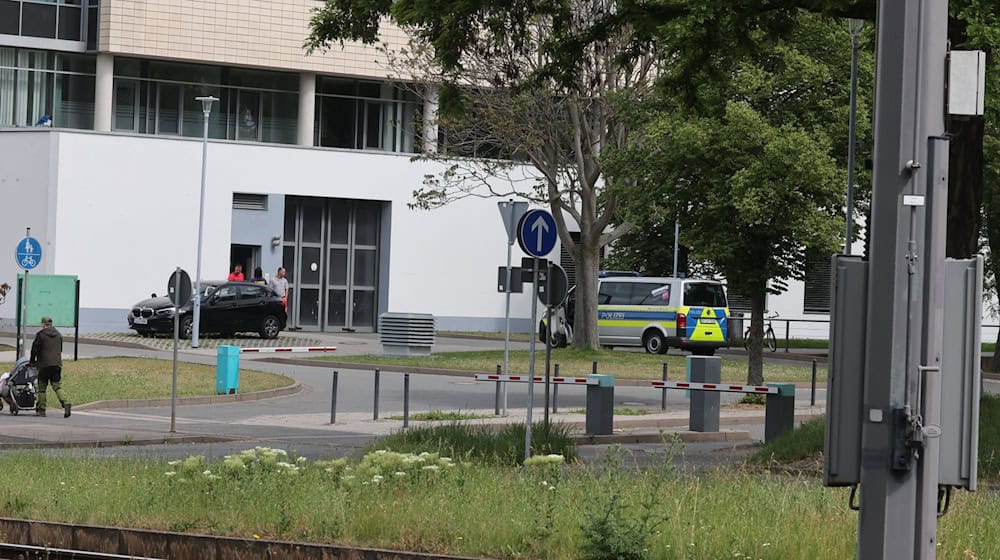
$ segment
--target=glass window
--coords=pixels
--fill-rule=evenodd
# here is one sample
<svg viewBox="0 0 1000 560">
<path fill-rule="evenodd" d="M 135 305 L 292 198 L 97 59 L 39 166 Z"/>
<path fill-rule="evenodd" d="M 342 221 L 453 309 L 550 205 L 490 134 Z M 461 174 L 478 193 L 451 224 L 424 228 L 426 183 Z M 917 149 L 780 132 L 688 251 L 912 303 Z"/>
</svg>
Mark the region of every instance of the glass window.
<svg viewBox="0 0 1000 560">
<path fill-rule="evenodd" d="M 296 275 L 295 272 L 297 268 L 295 256 L 295 246 L 285 246 L 283 249 L 283 263 L 280 265 L 286 269 L 286 278 L 290 284 L 295 284 Z"/>
<path fill-rule="evenodd" d="M 357 286 L 374 286 L 376 275 L 376 268 L 377 264 L 376 251 L 371 249 L 355 249 L 354 277 L 354 284 Z"/>
<path fill-rule="evenodd" d="M 361 204 L 356 208 L 355 215 L 356 224 L 355 227 L 355 244 L 360 245 L 375 246 L 378 240 L 379 216 L 379 210 L 378 206 L 371 204 Z"/>
<path fill-rule="evenodd" d="M 326 94 L 348 96 L 352 97 L 357 95 L 357 81 L 348 79 L 320 76 L 317 82 L 317 93 Z"/>
<path fill-rule="evenodd" d="M 289 93 L 263 92 L 263 117 L 261 135 L 262 141 L 267 142 L 293 144 L 297 142 L 298 94 Z"/>
<path fill-rule="evenodd" d="M 56 38 L 56 5 L 38 4 L 25 1 L 22 5 L 22 25 L 21 34 L 25 36 L 48 38 Z"/>
<path fill-rule="evenodd" d="M 159 134 L 180 134 L 181 86 L 175 84 L 159 83 L 158 94 L 158 115 L 157 128 L 156 132 Z"/>
<path fill-rule="evenodd" d="M 316 205 L 304 205 L 302 213 L 302 241 L 310 243 L 319 243 L 322 241 L 323 207 Z"/>
<path fill-rule="evenodd" d="M 201 138 L 204 133 L 204 116 L 202 103 L 196 97 L 211 96 L 219 99 L 213 102 L 209 119 L 209 138 L 227 138 L 226 89 L 202 85 L 182 85 L 181 89 L 183 100 L 183 120 L 182 131 L 185 136 Z"/>
<path fill-rule="evenodd" d="M 239 299 L 243 300 L 252 299 L 262 299 L 266 294 L 265 286 L 253 285 L 249 286 L 240 286 L 239 293 Z"/>
<path fill-rule="evenodd" d="M 236 286 L 230 285 L 219 287 L 215 292 L 214 297 L 215 302 L 222 303 L 235 302 L 237 295 Z"/>
<path fill-rule="evenodd" d="M 350 216 L 350 208 L 347 203 L 340 201 L 335 201 L 331 208 L 330 234 L 330 242 L 334 244 L 345 244 L 349 243 Z"/>
<path fill-rule="evenodd" d="M 20 9 L 20 2 L 9 0 L 0 0 L 0 34 L 19 35 Z"/>
<path fill-rule="evenodd" d="M 287 198 L 286 199 L 284 214 L 284 219 L 283 238 L 286 243 L 293 242 L 295 241 L 296 222 L 298 205 L 293 203 Z"/>
<path fill-rule="evenodd" d="M 84 55 L 65 53 L 55 53 L 55 69 L 61 71 L 94 74 L 96 73 L 96 57 L 91 55 Z"/>
<path fill-rule="evenodd" d="M 83 129 L 92 129 L 94 121 L 95 77 L 93 76 L 70 74 L 53 74 L 56 78 L 52 112 L 53 126 Z"/>
<path fill-rule="evenodd" d="M 301 247 L 301 253 L 302 257 L 301 276 L 299 284 L 319 284 L 320 280 L 321 270 L 320 266 L 321 250 L 319 247 Z"/>
<path fill-rule="evenodd" d="M 724 290 L 721 284 L 702 282 L 686 282 L 684 285 L 684 298 L 683 305 L 687 306 L 704 307 L 726 307 L 726 300 Z"/>
<path fill-rule="evenodd" d="M 638 290 L 633 294 L 633 298 L 640 300 L 636 303 L 643 305 L 650 305 L 665 306 L 669 305 L 670 300 L 671 286 L 668 284 L 658 287 L 651 284 L 647 286 L 649 289 Z M 652 291 L 658 291 L 658 294 L 653 294 Z"/>
<path fill-rule="evenodd" d="M 599 289 L 598 304 L 615 305 L 627 305 L 631 303 L 632 284 L 624 282 L 601 282 Z"/>
<path fill-rule="evenodd" d="M 325 147 L 348 148 L 355 148 L 355 126 L 356 100 L 330 97 L 320 98 L 319 125 L 320 145 Z"/>
<path fill-rule="evenodd" d="M 86 48 L 92 51 L 97 50 L 99 33 L 99 14 L 97 6 L 98 0 L 90 0 L 90 1 L 87 13 L 87 27 Z"/>
<path fill-rule="evenodd" d="M 114 130 L 135 131 L 137 127 L 136 117 L 137 113 L 138 89 L 138 83 L 132 80 L 126 80 L 116 79 L 114 91 L 114 119 L 113 126 Z"/>
<path fill-rule="evenodd" d="M 69 6 L 60 6 L 58 16 L 58 39 L 64 40 L 79 41 L 81 37 L 81 8 Z"/>
<path fill-rule="evenodd" d="M 345 248 L 334 248 L 329 251 L 330 255 L 330 259 L 328 277 L 328 281 L 330 285 L 339 286 L 347 286 L 348 250 Z"/>
<path fill-rule="evenodd" d="M 250 91 L 240 90 L 238 93 L 238 102 L 236 118 L 237 125 L 236 128 L 237 134 L 235 139 L 240 140 L 260 141 L 259 123 L 260 119 L 260 93 Z"/>
</svg>

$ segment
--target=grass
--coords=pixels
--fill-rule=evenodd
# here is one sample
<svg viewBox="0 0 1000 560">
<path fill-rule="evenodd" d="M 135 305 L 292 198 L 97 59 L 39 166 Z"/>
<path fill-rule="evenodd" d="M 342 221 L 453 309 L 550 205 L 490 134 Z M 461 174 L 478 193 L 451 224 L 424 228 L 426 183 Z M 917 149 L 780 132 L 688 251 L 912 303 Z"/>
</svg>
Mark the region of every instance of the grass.
<svg viewBox="0 0 1000 560">
<path fill-rule="evenodd" d="M 0 455 L 0 469 L 15 483 L 0 487 L 0 515 L 7 517 L 224 535 L 251 540 L 255 538 L 330 543 L 504 559 L 522 558 L 577 559 L 586 541 L 581 527 L 615 498 L 628 521 L 646 513 L 664 520 L 639 546 L 648 548 L 650 558 L 851 559 L 856 553 L 857 513 L 848 509 L 846 490 L 823 488 L 817 479 L 753 474 L 744 470 L 722 470 L 700 477 L 685 477 L 659 470 L 527 469 L 496 466 L 455 467 L 436 477 L 394 477 L 388 472 L 381 484 L 350 483 L 325 468 L 307 465 L 293 474 L 243 473 L 214 480 L 165 475 L 177 467 L 150 460 L 50 458 L 37 453 L 10 452 Z M 1000 500 L 994 492 L 958 493 L 938 526 L 939 558 L 1000 558 L 1000 533 L 994 529 L 1000 513 Z M 38 499 L 52 494 L 58 488 L 58 499 Z M 203 467 L 221 473 L 218 463 Z"/>
<path fill-rule="evenodd" d="M 453 423 L 447 425 L 410 428 L 379 439 L 371 445 L 368 449 L 387 449 L 398 452 L 418 453 L 426 451 L 487 464 L 512 465 L 520 464 L 524 456 L 525 434 L 524 425 L 505 425 L 499 426 Z M 551 424 L 548 430 L 540 423 L 532 426 L 532 449 L 535 454 L 560 454 L 572 461 L 577 457 L 576 444 L 569 434 L 569 429 L 557 423 Z"/>
<path fill-rule="evenodd" d="M 465 413 L 458 411 L 445 411 L 436 410 L 432 411 L 410 414 L 410 420 L 419 421 L 456 421 L 481 419 L 491 417 L 484 415 L 472 413 Z M 405 418 L 401 415 L 393 415 L 386 418 L 393 420 L 402 420 Z"/>
<path fill-rule="evenodd" d="M 172 376 L 172 361 L 138 358 L 112 357 L 82 359 L 76 362 L 65 360 L 63 368 L 63 388 L 74 405 L 100 400 L 163 398 L 171 396 Z M 216 366 L 179 362 L 177 390 L 178 397 L 215 395 Z M 239 391 L 244 393 L 289 386 L 294 381 L 282 375 L 241 369 L 239 377 Z M 0 363 L 0 371 L 7 371 L 12 367 L 12 363 Z"/>
<path fill-rule="evenodd" d="M 825 418 L 821 417 L 803 423 L 793 431 L 764 446 L 750 457 L 750 461 L 755 463 L 790 462 L 822 456 L 824 446 Z M 980 402 L 979 435 L 978 447 L 979 451 L 977 472 L 979 479 L 994 479 L 1000 476 L 1000 396 L 989 395 L 982 398 Z"/>
<path fill-rule="evenodd" d="M 11 351 L 13 351 L 17 349 L 15 347 L 3 344 L 0 344 L 0 352 Z"/>
<path fill-rule="evenodd" d="M 591 373 L 595 361 L 598 365 L 598 373 L 613 375 L 620 379 L 661 380 L 664 362 L 668 364 L 670 379 L 680 379 L 684 377 L 686 357 L 681 355 L 654 355 L 637 352 L 613 350 L 582 351 L 569 348 L 552 350 L 552 363 L 560 366 L 559 375 L 564 376 L 577 376 Z M 314 359 L 359 364 L 376 364 L 388 368 L 422 367 L 477 372 L 495 372 L 497 364 L 503 364 L 503 350 L 498 350 L 466 352 L 444 352 L 425 357 L 339 356 L 323 356 Z M 811 363 L 764 363 L 764 381 L 777 382 L 805 382 L 811 380 Z M 722 381 L 744 383 L 747 379 L 747 365 L 745 359 L 722 358 Z M 510 351 L 510 372 L 517 374 L 527 374 L 529 365 L 529 351 Z M 817 376 L 818 382 L 826 382 L 825 367 L 819 366 Z M 544 369 L 544 361 L 539 363 L 536 356 L 536 373 Z"/>
</svg>

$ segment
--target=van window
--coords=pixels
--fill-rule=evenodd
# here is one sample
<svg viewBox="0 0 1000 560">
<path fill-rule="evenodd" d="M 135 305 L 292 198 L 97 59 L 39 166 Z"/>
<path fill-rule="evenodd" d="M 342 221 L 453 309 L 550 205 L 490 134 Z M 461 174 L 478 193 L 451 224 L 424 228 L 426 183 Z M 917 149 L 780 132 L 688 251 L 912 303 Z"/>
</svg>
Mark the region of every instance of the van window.
<svg viewBox="0 0 1000 560">
<path fill-rule="evenodd" d="M 632 284 L 624 282 L 601 282 L 599 289 L 598 303 L 605 305 L 626 305 L 631 304 Z"/>
<path fill-rule="evenodd" d="M 684 297 L 683 305 L 695 307 L 726 307 L 726 300 L 723 286 L 721 284 L 702 282 L 688 282 L 684 284 Z"/>
<path fill-rule="evenodd" d="M 664 306 L 669 305 L 670 300 L 671 286 L 668 284 L 661 286 L 656 286 L 652 284 L 647 284 L 642 291 L 635 294 L 633 299 L 637 299 L 637 304 L 642 305 L 653 305 Z M 662 292 L 655 295 L 651 293 L 655 290 L 662 290 Z"/>
</svg>

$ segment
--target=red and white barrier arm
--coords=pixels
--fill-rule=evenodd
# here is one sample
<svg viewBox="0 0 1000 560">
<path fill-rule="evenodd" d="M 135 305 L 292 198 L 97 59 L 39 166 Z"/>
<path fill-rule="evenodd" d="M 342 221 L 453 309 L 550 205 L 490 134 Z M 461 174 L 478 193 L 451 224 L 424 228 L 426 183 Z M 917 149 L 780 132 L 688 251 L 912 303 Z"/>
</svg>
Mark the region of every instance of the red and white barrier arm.
<svg viewBox="0 0 1000 560">
<path fill-rule="evenodd" d="M 486 374 L 475 374 L 475 381 L 513 382 L 528 382 L 531 376 L 525 375 L 508 375 Z M 599 383 L 598 379 L 589 379 L 586 377 L 569 377 L 562 376 L 558 377 L 550 377 L 550 383 L 563 384 L 597 385 Z M 534 382 L 545 382 L 545 376 L 534 376 Z"/>
<path fill-rule="evenodd" d="M 746 385 L 715 383 L 683 382 L 678 381 L 651 381 L 651 386 L 658 388 L 667 389 L 703 390 L 725 392 L 732 392 L 752 394 L 778 394 L 780 390 L 776 387 Z"/>
<path fill-rule="evenodd" d="M 242 348 L 240 349 L 241 353 L 294 353 L 317 352 L 331 352 L 336 351 L 336 347 L 330 346 L 324 346 L 322 347 L 264 347 Z"/>
</svg>

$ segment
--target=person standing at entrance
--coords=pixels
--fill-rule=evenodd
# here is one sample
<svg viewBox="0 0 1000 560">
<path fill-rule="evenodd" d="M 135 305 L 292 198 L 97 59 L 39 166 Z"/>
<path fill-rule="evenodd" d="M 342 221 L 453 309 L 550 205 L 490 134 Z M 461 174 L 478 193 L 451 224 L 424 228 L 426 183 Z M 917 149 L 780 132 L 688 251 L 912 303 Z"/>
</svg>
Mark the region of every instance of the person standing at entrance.
<svg viewBox="0 0 1000 560">
<path fill-rule="evenodd" d="M 282 302 L 287 315 L 288 309 L 288 282 L 285 276 L 286 272 L 284 267 L 278 267 L 275 277 L 270 280 L 270 287 L 276 294 L 282 298 Z"/>
<path fill-rule="evenodd" d="M 228 277 L 228 281 L 244 282 L 245 278 L 241 264 L 235 264 L 233 271 Z"/>
<path fill-rule="evenodd" d="M 36 409 L 36 416 L 46 416 L 47 387 L 50 383 L 64 410 L 64 417 L 69 417 L 71 413 L 71 404 L 66 398 L 61 388 L 62 350 L 63 343 L 61 333 L 54 327 L 51 317 L 43 317 L 41 321 L 42 329 L 35 335 L 30 354 L 30 364 L 38 369 L 38 393 Z"/>
</svg>

